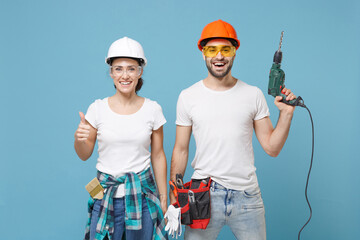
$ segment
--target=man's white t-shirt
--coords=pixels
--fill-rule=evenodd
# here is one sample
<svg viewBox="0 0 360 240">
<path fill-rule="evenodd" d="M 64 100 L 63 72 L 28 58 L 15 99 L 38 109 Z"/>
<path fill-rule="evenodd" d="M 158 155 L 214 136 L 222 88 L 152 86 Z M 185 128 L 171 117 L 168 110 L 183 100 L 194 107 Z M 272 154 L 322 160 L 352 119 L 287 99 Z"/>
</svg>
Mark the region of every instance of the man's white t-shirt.
<svg viewBox="0 0 360 240">
<path fill-rule="evenodd" d="M 117 114 L 110 109 L 108 102 L 108 98 L 103 99 L 99 99 L 90 105 L 86 114 L 85 118 L 93 127 L 97 129 L 98 153 L 99 155 L 96 166 L 99 171 L 109 174 L 115 177 L 120 177 L 129 172 L 133 172 L 138 173 L 150 167 L 150 148 L 152 131 L 158 129 L 167 122 L 162 112 L 161 106 L 156 102 L 146 98 L 141 108 L 136 113 L 128 115 Z M 121 184 L 114 196 L 118 198 L 124 196 L 124 184 Z"/>
<path fill-rule="evenodd" d="M 264 96 L 260 89 L 238 80 L 234 87 L 225 91 L 215 91 L 207 88 L 202 80 L 181 92 L 177 104 L 177 115 L 176 124 L 182 126 L 192 126 L 192 130 L 196 145 L 196 153 L 191 165 L 195 170 L 192 178 L 199 179 L 210 177 L 214 180 L 227 188 L 237 190 L 244 190 L 258 186 L 257 178 L 255 173 L 256 169 L 254 165 L 254 156 L 252 144 L 253 126 L 254 120 L 258 120 L 270 115 L 268 107 Z"/>
</svg>

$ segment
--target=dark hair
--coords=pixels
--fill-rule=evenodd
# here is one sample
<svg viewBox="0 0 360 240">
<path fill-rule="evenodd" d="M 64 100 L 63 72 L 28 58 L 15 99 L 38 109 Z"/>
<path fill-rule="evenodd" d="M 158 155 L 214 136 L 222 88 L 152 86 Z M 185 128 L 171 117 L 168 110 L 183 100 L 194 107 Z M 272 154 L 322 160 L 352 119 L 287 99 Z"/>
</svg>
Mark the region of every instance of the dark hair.
<svg viewBox="0 0 360 240">
<path fill-rule="evenodd" d="M 200 44 L 203 48 L 210 40 L 217 39 L 224 39 L 229 40 L 234 47 L 238 47 L 238 44 L 236 40 L 229 38 L 219 38 L 215 37 L 213 38 L 209 38 L 205 39 L 200 42 Z"/>
<path fill-rule="evenodd" d="M 139 77 L 138 82 L 135 88 L 135 92 L 137 93 L 141 88 L 143 84 L 144 81 L 141 77 L 140 79 Z M 127 58 L 133 59 L 137 61 L 139 65 L 139 66 L 143 66 L 144 61 L 143 60 L 143 59 L 136 58 L 126 57 Z M 107 62 L 111 67 L 113 62 L 113 61 L 118 58 L 121 58 L 119 57 L 114 57 L 109 59 L 108 58 Z M 114 88 L 116 89 L 116 87 L 114 84 Z"/>
</svg>

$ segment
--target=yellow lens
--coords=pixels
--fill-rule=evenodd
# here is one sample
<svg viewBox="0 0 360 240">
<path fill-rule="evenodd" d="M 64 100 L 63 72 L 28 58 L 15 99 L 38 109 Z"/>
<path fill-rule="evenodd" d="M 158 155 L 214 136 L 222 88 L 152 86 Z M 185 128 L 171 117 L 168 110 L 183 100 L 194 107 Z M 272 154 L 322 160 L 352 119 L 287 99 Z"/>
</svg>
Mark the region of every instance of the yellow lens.
<svg viewBox="0 0 360 240">
<path fill-rule="evenodd" d="M 223 46 L 220 51 L 223 56 L 226 57 L 231 57 L 235 55 L 235 47 L 233 46 Z"/>
<path fill-rule="evenodd" d="M 204 48 L 203 46 L 204 55 L 208 57 L 215 57 L 219 51 L 217 47 L 218 46 L 205 46 Z"/>
<path fill-rule="evenodd" d="M 222 56 L 226 57 L 230 57 L 234 56 L 236 52 L 236 48 L 233 46 L 218 45 L 216 46 L 207 46 L 203 47 L 203 52 L 206 57 L 215 57 L 219 52 L 220 51 L 222 55 Z"/>
</svg>

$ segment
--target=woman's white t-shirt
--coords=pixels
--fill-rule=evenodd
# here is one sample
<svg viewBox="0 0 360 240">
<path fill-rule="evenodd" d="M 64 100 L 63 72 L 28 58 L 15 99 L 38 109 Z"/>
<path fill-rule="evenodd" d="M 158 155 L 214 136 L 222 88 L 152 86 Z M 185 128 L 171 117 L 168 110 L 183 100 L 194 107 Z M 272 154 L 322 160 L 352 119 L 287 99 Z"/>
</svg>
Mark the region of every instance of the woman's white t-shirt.
<svg viewBox="0 0 360 240">
<path fill-rule="evenodd" d="M 115 177 L 120 177 L 129 172 L 133 172 L 138 173 L 150 167 L 150 148 L 152 131 L 158 129 L 167 122 L 163 114 L 161 106 L 157 102 L 146 98 L 141 108 L 135 113 L 127 115 L 122 115 L 114 112 L 110 109 L 107 98 L 97 100 L 90 105 L 86 114 L 85 118 L 93 127 L 97 129 L 98 153 L 99 155 L 96 166 L 99 171 L 109 174 Z M 124 184 L 121 184 L 114 196 L 118 198 L 124 196 Z"/>
</svg>

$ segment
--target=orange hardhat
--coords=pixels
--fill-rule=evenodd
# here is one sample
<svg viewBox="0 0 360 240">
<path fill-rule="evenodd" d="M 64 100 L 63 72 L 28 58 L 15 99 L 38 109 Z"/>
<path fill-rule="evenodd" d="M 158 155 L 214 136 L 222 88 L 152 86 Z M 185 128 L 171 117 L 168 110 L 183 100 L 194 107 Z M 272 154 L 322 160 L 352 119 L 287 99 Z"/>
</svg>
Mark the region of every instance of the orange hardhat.
<svg viewBox="0 0 360 240">
<path fill-rule="evenodd" d="M 238 49 L 240 45 L 240 41 L 238 40 L 236 32 L 232 25 L 219 19 L 219 20 L 210 23 L 205 26 L 203 30 L 200 38 L 198 42 L 198 48 L 202 51 L 203 46 L 208 42 L 204 40 L 209 40 L 217 38 L 222 38 L 227 39 Z"/>
</svg>

